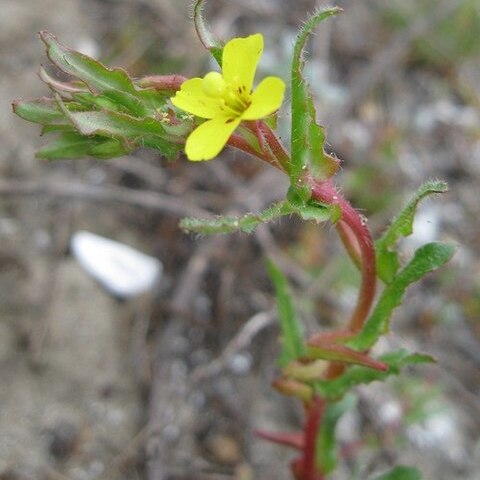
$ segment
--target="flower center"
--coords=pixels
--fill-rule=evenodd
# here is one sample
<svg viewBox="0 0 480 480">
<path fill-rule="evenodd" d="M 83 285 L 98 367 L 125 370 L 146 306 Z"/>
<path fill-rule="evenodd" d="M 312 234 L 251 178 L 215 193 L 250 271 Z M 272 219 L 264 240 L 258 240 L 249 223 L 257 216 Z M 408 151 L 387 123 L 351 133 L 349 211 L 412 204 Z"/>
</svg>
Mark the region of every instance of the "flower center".
<svg viewBox="0 0 480 480">
<path fill-rule="evenodd" d="M 250 95 L 246 88 L 237 81 L 227 83 L 219 72 L 209 72 L 202 80 L 202 91 L 209 97 L 219 99 L 227 113 L 235 117 L 240 117 L 243 113 L 251 104 Z"/>
</svg>

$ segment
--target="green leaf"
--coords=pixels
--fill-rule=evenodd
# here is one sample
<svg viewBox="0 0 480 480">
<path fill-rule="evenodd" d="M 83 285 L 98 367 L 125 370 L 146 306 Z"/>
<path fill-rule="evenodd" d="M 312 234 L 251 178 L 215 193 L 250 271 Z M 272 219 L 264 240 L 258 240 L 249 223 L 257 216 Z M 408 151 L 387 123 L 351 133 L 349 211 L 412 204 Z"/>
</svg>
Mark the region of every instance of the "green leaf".
<svg viewBox="0 0 480 480">
<path fill-rule="evenodd" d="M 313 30 L 320 22 L 333 15 L 340 13 L 342 9 L 335 7 L 318 11 L 309 18 L 299 33 L 294 48 L 291 75 L 292 106 L 291 135 L 291 151 L 292 161 L 289 173 L 291 183 L 295 184 L 306 169 L 317 179 L 327 179 L 338 169 L 338 162 L 332 157 L 324 153 L 325 133 L 323 127 L 316 123 L 316 114 L 312 97 L 309 91 L 303 76 L 303 69 L 304 63 L 302 57 L 306 42 Z"/>
<path fill-rule="evenodd" d="M 417 249 L 412 259 L 394 278 L 385 288 L 380 297 L 371 315 L 365 324 L 361 332 L 352 339 L 347 342 L 348 345 L 357 350 L 363 351 L 369 349 L 377 340 L 380 335 L 387 333 L 389 326 L 389 320 L 394 309 L 401 304 L 403 297 L 408 286 L 413 283 L 419 280 L 428 273 L 433 271 L 448 262 L 454 254 L 456 249 L 455 245 L 443 243 L 438 243 L 434 242 L 425 245 Z"/>
<path fill-rule="evenodd" d="M 113 138 L 109 138 L 99 137 L 97 142 L 92 142 L 88 151 L 88 155 L 96 158 L 103 159 L 107 159 L 119 157 L 125 155 L 129 153 L 133 150 L 133 147 L 120 140 Z"/>
<path fill-rule="evenodd" d="M 81 134 L 86 135 L 100 134 L 108 136 L 134 138 L 142 136 L 152 135 L 163 136 L 165 133 L 160 123 L 152 119 L 140 119 L 121 113 L 106 111 L 89 111 L 83 112 L 71 113 L 70 111 L 68 116 Z"/>
<path fill-rule="evenodd" d="M 73 95 L 74 98 L 91 108 L 93 104 L 101 109 L 107 109 L 113 111 L 122 111 L 137 117 L 143 117 L 148 116 L 151 112 L 137 97 L 128 93 L 115 90 L 106 90 L 101 93 L 96 95 L 89 92 L 81 92 Z"/>
<path fill-rule="evenodd" d="M 168 158 L 175 158 L 180 149 L 180 144 L 174 142 L 175 138 L 168 138 L 169 136 L 165 131 L 161 123 L 153 118 L 138 119 L 129 115 L 117 112 L 105 111 L 69 112 L 67 108 L 58 95 L 56 99 L 66 115 L 81 134 L 86 136 L 97 135 L 116 138 L 124 142 L 128 140 L 135 146 L 146 146 L 157 149 Z"/>
<path fill-rule="evenodd" d="M 347 395 L 340 401 L 328 404 L 324 412 L 321 426 L 318 433 L 316 448 L 316 462 L 322 472 L 326 474 L 330 473 L 335 470 L 337 462 L 337 444 L 335 436 L 337 423 L 344 414 L 355 406 L 356 400 L 353 395 Z"/>
<path fill-rule="evenodd" d="M 206 234 L 231 233 L 239 231 L 246 233 L 252 233 L 259 224 L 269 222 L 282 216 L 290 214 L 294 211 L 288 202 L 284 201 L 274 204 L 262 212 L 257 214 L 248 214 L 241 217 L 227 216 L 223 216 L 213 219 L 209 219 L 185 218 L 181 220 L 180 227 L 187 232 L 192 232 Z"/>
<path fill-rule="evenodd" d="M 378 381 L 383 380 L 391 375 L 398 375 L 402 367 L 409 365 L 425 363 L 433 363 L 434 359 L 430 356 L 422 354 L 410 353 L 405 350 L 400 350 L 380 356 L 378 360 L 388 365 L 388 371 L 381 371 L 362 366 L 353 366 L 348 368 L 343 374 L 336 378 L 331 380 L 315 380 L 312 384 L 315 390 L 316 394 L 323 396 L 328 400 L 336 400 L 343 397 L 347 392 L 357 385 L 368 384 L 374 381 Z"/>
<path fill-rule="evenodd" d="M 280 357 L 278 361 L 280 367 L 284 367 L 293 361 L 303 356 L 306 352 L 306 348 L 303 337 L 303 329 L 300 321 L 294 308 L 293 301 L 288 290 L 287 280 L 279 268 L 274 265 L 272 261 L 268 261 L 267 266 L 270 277 L 274 284 L 276 291 L 278 310 L 282 337 L 281 342 L 282 348 Z"/>
<path fill-rule="evenodd" d="M 266 209 L 262 212 L 255 214 L 251 213 L 240 217 L 234 216 L 222 216 L 212 219 L 185 218 L 181 220 L 180 227 L 187 232 L 191 232 L 205 234 L 224 234 L 236 232 L 252 233 L 258 225 L 272 221 L 282 216 L 297 214 L 305 220 L 321 223 L 329 220 L 334 222 L 339 218 L 338 206 L 323 205 L 317 202 L 310 202 L 300 207 L 293 205 L 288 200 L 276 203 Z"/>
<path fill-rule="evenodd" d="M 341 217 L 341 208 L 337 205 L 330 205 L 322 204 L 313 200 L 309 200 L 305 206 L 296 209 L 296 213 L 304 220 L 309 221 L 314 221 L 317 223 L 322 223 L 328 221 L 330 221 L 335 224 Z"/>
<path fill-rule="evenodd" d="M 120 69 L 109 69 L 97 61 L 85 55 L 71 49 L 60 44 L 55 36 L 48 32 L 40 32 L 40 37 L 47 47 L 47 54 L 51 61 L 62 71 L 85 82 L 93 91 L 100 92 L 113 89 L 133 94 L 135 94 L 135 89 L 132 81 L 124 70 Z"/>
<path fill-rule="evenodd" d="M 64 114 L 61 110 L 58 105 L 53 99 L 43 97 L 38 99 L 29 101 L 15 100 L 12 104 L 13 112 L 25 120 L 41 124 L 47 124 L 57 122 L 64 119 Z"/>
<path fill-rule="evenodd" d="M 421 480 L 421 474 L 419 470 L 413 467 L 397 466 L 388 472 L 375 477 L 375 478 L 371 480 Z"/>
<path fill-rule="evenodd" d="M 304 208 L 307 204 L 311 197 L 311 188 L 302 181 L 302 179 L 298 179 L 296 182 L 291 184 L 288 190 L 286 195 L 287 199 L 292 206 L 298 209 Z"/>
<path fill-rule="evenodd" d="M 90 139 L 73 132 L 66 132 L 59 136 L 59 138 L 51 142 L 47 145 L 43 147 L 37 152 L 36 157 L 50 160 L 61 159 L 71 159 L 84 157 L 88 155 Z"/>
<path fill-rule="evenodd" d="M 75 132 L 64 132 L 58 138 L 42 148 L 37 153 L 37 157 L 50 160 L 65 159 L 73 159 L 91 156 L 102 159 L 111 158 L 124 155 L 130 151 L 128 147 L 118 140 L 95 136 L 96 137 L 86 137 Z"/>
<path fill-rule="evenodd" d="M 320 359 L 350 364 L 356 364 L 383 371 L 385 370 L 385 364 L 376 360 L 365 353 L 358 352 L 344 345 L 333 343 L 331 341 L 317 342 L 308 341 L 307 346 L 307 355 L 309 359 Z"/>
<path fill-rule="evenodd" d="M 154 89 L 146 89 L 136 88 L 132 80 L 124 70 L 119 68 L 110 69 L 106 67 L 98 61 L 65 46 L 61 45 L 53 34 L 46 32 L 40 32 L 40 37 L 47 47 L 47 54 L 51 61 L 62 71 L 67 74 L 79 79 L 87 84 L 92 93 L 96 94 L 109 91 L 111 96 L 113 91 L 117 91 L 117 99 L 127 106 L 132 106 L 132 101 L 131 97 L 136 97 L 152 110 L 165 103 L 166 95 Z"/>
<path fill-rule="evenodd" d="M 397 252 L 389 250 L 398 242 L 401 237 L 407 237 L 412 233 L 414 217 L 416 209 L 420 201 L 430 195 L 442 193 L 448 191 L 448 186 L 444 181 L 432 180 L 423 184 L 405 206 L 397 217 L 393 220 L 388 228 L 376 243 L 378 273 L 379 277 L 387 284 L 391 282 L 400 265 Z"/>
</svg>

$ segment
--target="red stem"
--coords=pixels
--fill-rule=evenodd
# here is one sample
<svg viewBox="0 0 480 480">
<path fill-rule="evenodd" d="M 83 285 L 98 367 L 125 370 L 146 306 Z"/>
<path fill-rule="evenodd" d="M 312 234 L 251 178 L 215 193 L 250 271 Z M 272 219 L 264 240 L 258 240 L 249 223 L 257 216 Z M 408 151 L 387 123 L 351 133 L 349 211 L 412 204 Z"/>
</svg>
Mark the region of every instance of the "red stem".
<svg viewBox="0 0 480 480">
<path fill-rule="evenodd" d="M 361 271 L 362 277 L 357 304 L 353 312 L 348 325 L 348 329 L 353 333 L 358 332 L 362 327 L 366 319 L 374 299 L 376 288 L 376 263 L 374 246 L 372 238 L 364 220 L 349 203 L 338 192 L 331 181 L 320 182 L 310 179 L 310 183 L 312 188 L 312 198 L 323 203 L 332 204 L 337 204 L 340 208 L 342 213 L 341 220 L 351 231 L 357 240 L 361 255 Z"/>
<path fill-rule="evenodd" d="M 360 331 L 368 315 L 375 296 L 376 286 L 376 262 L 374 246 L 372 237 L 364 219 L 336 189 L 331 180 L 321 182 L 308 178 L 312 191 L 312 198 L 326 204 L 337 205 L 341 208 L 341 218 L 338 223 L 337 229 L 347 251 L 354 261 L 360 267 L 362 278 L 357 303 L 346 328 L 353 333 Z M 265 161 L 278 168 L 279 163 L 282 170 L 287 173 L 289 169 L 290 158 L 282 143 L 268 125 L 262 121 L 257 121 L 254 129 L 250 127 L 254 133 L 261 132 L 268 146 L 278 163 L 272 160 L 266 151 L 262 155 L 257 152 L 253 153 L 250 146 L 248 150 L 241 144 L 234 145 L 255 155 Z"/>
<path fill-rule="evenodd" d="M 354 264 L 356 265 L 359 270 L 361 270 L 362 261 L 361 254 L 357 240 L 355 236 L 348 226 L 341 220 L 336 223 L 337 232 Z"/>
<path fill-rule="evenodd" d="M 282 168 L 274 156 L 270 155 L 269 156 L 269 152 L 259 152 L 252 147 L 240 134 L 233 133 L 230 137 L 227 143 L 228 145 L 243 151 L 256 157 L 259 158 L 268 163 L 275 168 L 282 170 Z"/>
<path fill-rule="evenodd" d="M 337 190 L 331 180 L 319 181 L 312 178 L 307 178 L 311 191 L 313 199 L 329 205 L 338 205 L 341 211 L 341 217 L 337 224 L 337 231 L 349 255 L 361 270 L 361 282 L 357 302 L 346 329 L 339 333 L 345 335 L 354 334 L 361 330 L 366 320 L 374 300 L 376 288 L 376 260 L 373 240 L 365 220 Z M 318 434 L 325 407 L 325 402 L 322 398 L 314 397 L 307 408 L 303 439 L 303 456 L 295 460 L 292 464 L 292 470 L 297 480 L 325 480 L 325 475 L 316 464 L 316 453 Z M 290 166 L 290 157 L 281 142 L 266 123 L 260 121 L 255 124 L 254 133 L 262 135 L 267 148 L 262 148 L 263 152 L 252 152 L 250 146 L 243 145 L 239 140 L 233 139 L 229 143 L 250 153 L 278 168 L 288 174 Z M 326 378 L 337 378 L 345 369 L 344 363 L 331 362 L 325 374 Z"/>
<path fill-rule="evenodd" d="M 324 475 L 317 470 L 316 461 L 316 448 L 319 428 L 322 420 L 325 404 L 324 400 L 319 397 L 315 397 L 308 408 L 306 423 L 304 427 L 304 444 L 302 472 L 302 480 L 324 480 Z"/>
</svg>

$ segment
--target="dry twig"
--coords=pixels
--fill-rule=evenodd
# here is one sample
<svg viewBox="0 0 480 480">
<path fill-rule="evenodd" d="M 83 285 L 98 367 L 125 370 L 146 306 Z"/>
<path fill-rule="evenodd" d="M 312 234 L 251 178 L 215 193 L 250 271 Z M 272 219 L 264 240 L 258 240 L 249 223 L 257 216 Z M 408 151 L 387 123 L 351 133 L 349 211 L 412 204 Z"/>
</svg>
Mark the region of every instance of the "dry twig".
<svg viewBox="0 0 480 480">
<path fill-rule="evenodd" d="M 184 199 L 174 197 L 151 191 L 137 190 L 111 185 L 91 185 L 81 182 L 68 180 L 58 181 L 16 180 L 0 180 L 0 196 L 47 196 L 83 200 L 81 201 L 104 202 L 108 203 L 117 202 L 169 213 L 178 216 L 198 216 L 204 218 L 211 218 L 212 216 L 209 212 L 200 208 Z"/>
</svg>

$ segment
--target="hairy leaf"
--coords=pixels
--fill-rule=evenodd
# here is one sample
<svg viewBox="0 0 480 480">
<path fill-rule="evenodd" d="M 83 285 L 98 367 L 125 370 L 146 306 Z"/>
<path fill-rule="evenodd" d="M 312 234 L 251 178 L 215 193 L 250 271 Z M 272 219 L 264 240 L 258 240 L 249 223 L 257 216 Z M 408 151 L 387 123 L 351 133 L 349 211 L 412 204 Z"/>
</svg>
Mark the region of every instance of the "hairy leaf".
<svg viewBox="0 0 480 480">
<path fill-rule="evenodd" d="M 418 205 L 421 200 L 428 196 L 448 191 L 448 187 L 446 183 L 442 181 L 432 180 L 423 184 L 405 206 L 397 217 L 392 221 L 390 225 L 381 237 L 376 243 L 378 274 L 381 279 L 387 284 L 392 281 L 400 265 L 397 252 L 391 250 L 401 237 L 409 236 L 413 230 L 413 224 L 415 212 Z"/>
<path fill-rule="evenodd" d="M 49 58 L 59 69 L 68 74 L 85 82 L 93 91 L 100 92 L 113 89 L 133 94 L 135 94 L 135 89 L 133 83 L 126 72 L 121 69 L 110 69 L 106 67 L 99 62 L 87 56 L 60 44 L 55 36 L 48 32 L 40 32 L 40 37 L 47 47 L 47 53 Z"/>
<path fill-rule="evenodd" d="M 94 137 L 86 137 L 75 132 L 63 132 L 57 139 L 52 141 L 37 152 L 37 157 L 50 160 L 63 159 L 74 159 L 89 156 L 102 159 L 117 157 L 130 152 L 129 148 L 119 140 L 96 136 Z"/>
<path fill-rule="evenodd" d="M 306 168 L 316 179 L 325 179 L 331 176 L 338 169 L 338 162 L 332 157 L 324 153 L 325 132 L 323 127 L 316 122 L 316 115 L 313 100 L 303 76 L 303 69 L 304 63 L 302 58 L 306 42 L 315 27 L 325 19 L 342 11 L 340 8 L 334 7 L 318 11 L 309 18 L 299 33 L 294 48 L 291 73 L 292 108 L 291 131 L 291 151 L 292 161 L 289 173 L 292 185 L 296 183 Z"/>
<path fill-rule="evenodd" d="M 174 142 L 175 139 L 170 137 L 165 131 L 161 123 L 151 118 L 138 119 L 127 114 L 109 111 L 101 111 L 69 112 L 65 103 L 64 103 L 57 94 L 56 99 L 60 107 L 78 131 L 80 134 L 88 136 L 93 135 L 97 135 L 116 138 L 125 142 L 129 141 L 133 146 L 146 146 L 157 149 L 168 158 L 175 158 L 179 151 L 180 145 Z"/>
<path fill-rule="evenodd" d="M 385 288 L 380 297 L 371 315 L 365 324 L 361 332 L 347 343 L 353 348 L 360 351 L 369 349 L 377 340 L 380 335 L 387 333 L 389 326 L 389 320 L 394 309 L 401 304 L 403 297 L 408 286 L 413 283 L 419 280 L 428 273 L 433 271 L 448 262 L 455 252 L 456 247 L 451 244 L 433 242 L 425 245 L 417 249 L 412 259 L 394 278 Z"/>
<path fill-rule="evenodd" d="M 75 99 L 83 103 L 92 109 L 92 105 L 101 109 L 105 109 L 122 112 L 138 117 L 145 117 L 152 113 L 137 97 L 128 93 L 115 90 L 105 90 L 101 93 L 95 95 L 89 92 L 80 92 L 73 95 Z"/>
<path fill-rule="evenodd" d="M 15 100 L 12 105 L 14 113 L 16 114 L 25 120 L 41 124 L 48 124 L 57 122 L 64 119 L 64 114 L 54 100 L 50 98 L 43 97 L 38 99 L 29 101 Z"/>
<path fill-rule="evenodd" d="M 271 206 L 262 212 L 257 214 L 247 214 L 241 217 L 227 216 L 223 216 L 213 219 L 207 219 L 205 220 L 193 218 L 185 218 L 181 220 L 180 225 L 185 231 L 206 234 L 231 233 L 238 231 L 249 233 L 253 232 L 259 224 L 271 221 L 285 215 L 293 213 L 294 211 L 287 201 L 282 201 Z"/>
<path fill-rule="evenodd" d="M 147 106 L 152 110 L 165 103 L 166 96 L 154 89 L 145 89 L 137 88 L 132 80 L 124 70 L 119 68 L 110 69 L 90 57 L 60 44 L 57 39 L 53 34 L 46 32 L 40 32 L 40 37 L 47 47 L 47 54 L 50 59 L 60 70 L 69 75 L 84 82 L 95 95 L 107 91 L 117 91 L 118 100 L 131 105 L 131 97 L 135 97 Z"/>
</svg>

